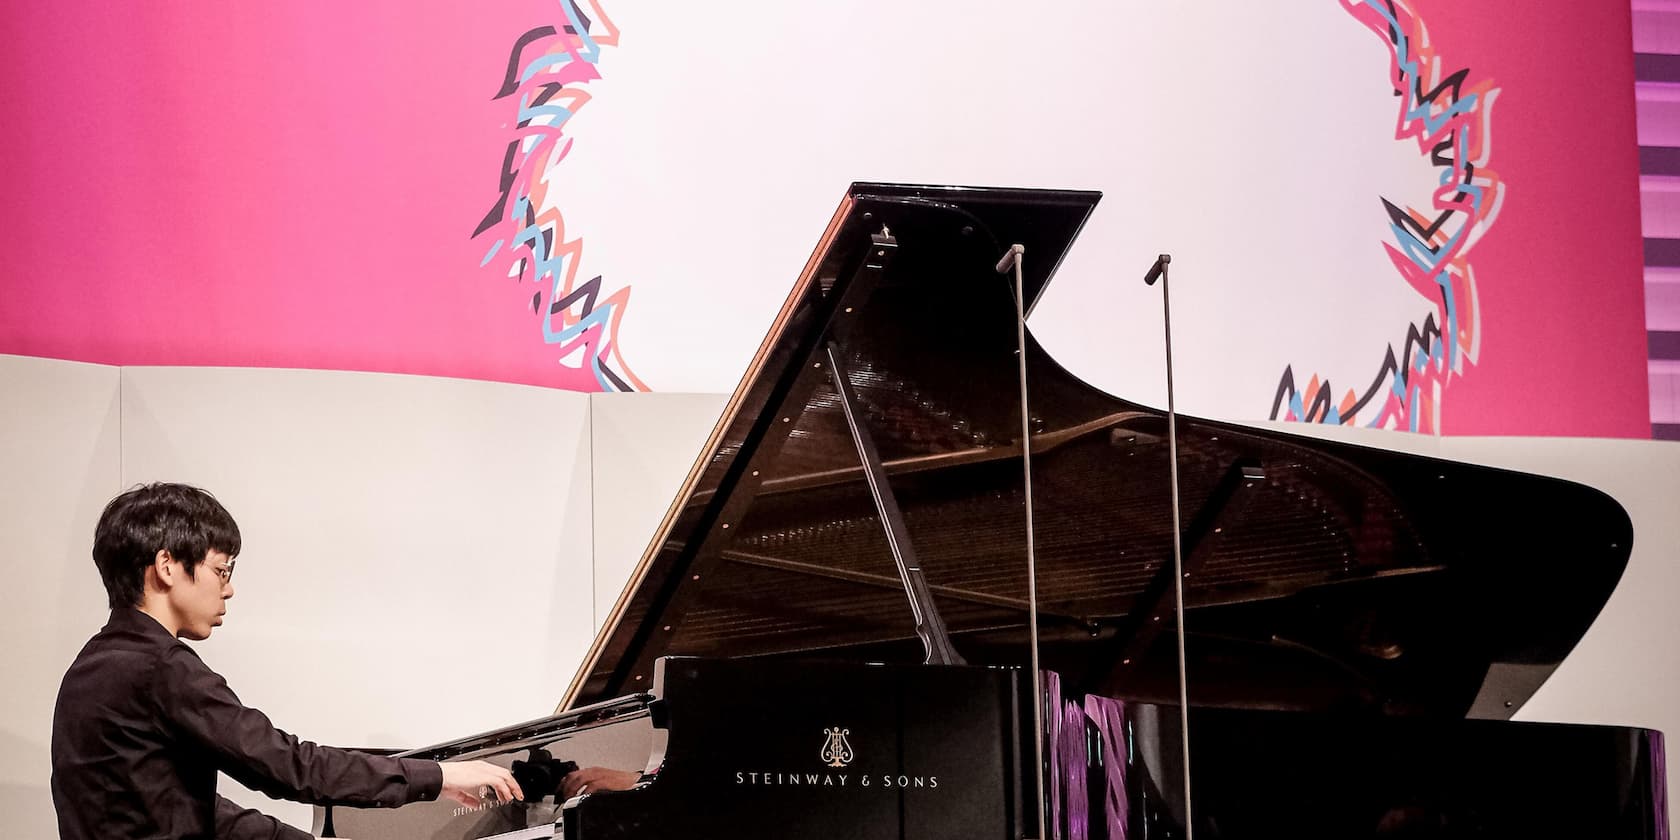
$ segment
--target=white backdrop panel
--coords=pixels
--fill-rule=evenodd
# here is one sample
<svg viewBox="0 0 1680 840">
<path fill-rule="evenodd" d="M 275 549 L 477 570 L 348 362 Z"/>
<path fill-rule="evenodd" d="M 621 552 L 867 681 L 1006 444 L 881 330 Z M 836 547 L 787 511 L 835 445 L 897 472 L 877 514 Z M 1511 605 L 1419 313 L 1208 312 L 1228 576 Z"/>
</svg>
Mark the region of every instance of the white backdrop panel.
<svg viewBox="0 0 1680 840">
<path fill-rule="evenodd" d="M 128 368 L 123 370 L 123 485 L 160 480 L 189 482 L 214 491 L 241 524 L 245 544 L 226 625 L 197 649 L 249 704 L 264 710 L 281 726 L 312 740 L 348 746 L 417 746 L 547 714 L 563 691 L 591 637 L 588 397 L 581 394 L 474 381 L 340 372 L 214 368 Z M 243 801 L 307 827 L 307 808 L 267 802 L 257 794 Z"/>
<path fill-rule="evenodd" d="M 0 588 L 0 634 L 9 642 L 3 646 L 5 678 L 12 688 L 0 694 L 0 834 L 10 837 L 56 837 L 57 827 L 50 795 L 50 734 L 53 706 L 61 676 L 88 637 L 102 625 L 108 613 L 104 591 L 90 554 L 93 529 L 102 508 L 119 487 L 119 373 L 116 367 L 13 356 L 0 356 L 0 517 L 0 538 L 6 546 L 6 585 Z"/>
<path fill-rule="evenodd" d="M 1338 3 L 1184 4 L 1071 2 L 1022 5 L 1001 0 L 862 1 L 841 4 L 749 3 L 725 12 L 711 4 L 658 2 L 614 6 L 613 20 L 625 33 L 569 130 L 582 138 L 550 175 L 570 235 L 584 239 L 612 282 L 635 284 L 636 296 L 619 336 L 625 347 L 659 349 L 634 356 L 639 374 L 661 390 L 724 391 L 745 366 L 849 182 L 859 180 L 1103 190 L 1105 196 L 1032 319 L 1038 339 L 1076 376 L 1136 401 L 1164 405 L 1159 291 L 1138 282 L 1158 252 L 1172 252 L 1180 407 L 1195 414 L 1264 418 L 1285 365 L 1303 362 L 1344 384 L 1369 381 L 1382 350 L 1432 305 L 1396 277 L 1379 243 L 1389 229 L 1376 195 L 1424 206 L 1440 178 L 1412 144 L 1394 139 L 1396 114 L 1386 45 Z M 659 231 L 660 247 L 646 247 L 649 230 Z M 1334 237 L 1315 231 L 1335 219 Z"/>
</svg>

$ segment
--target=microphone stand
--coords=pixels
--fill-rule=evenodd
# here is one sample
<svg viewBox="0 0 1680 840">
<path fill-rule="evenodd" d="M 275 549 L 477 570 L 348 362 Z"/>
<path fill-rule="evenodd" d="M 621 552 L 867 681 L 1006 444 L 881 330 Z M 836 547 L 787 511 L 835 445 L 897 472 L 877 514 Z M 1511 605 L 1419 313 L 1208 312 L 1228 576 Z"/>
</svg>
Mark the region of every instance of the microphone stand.
<svg viewBox="0 0 1680 840">
<path fill-rule="evenodd" d="M 1016 317 L 1018 376 L 1025 515 L 1030 653 L 1033 707 L 1035 787 L 1036 798 L 1037 830 L 1034 840 L 1048 840 L 1045 788 L 1044 740 L 1045 736 L 1043 683 L 1040 670 L 1036 570 L 1036 556 L 1031 458 L 1031 427 L 1028 409 L 1028 377 L 1025 335 L 1023 260 L 1024 245 L 1013 243 L 996 264 L 996 271 L 1002 275 L 1013 270 Z"/>
<path fill-rule="evenodd" d="M 1175 575 L 1174 588 L 1179 682 L 1180 722 L 1181 726 L 1186 840 L 1193 840 L 1194 830 L 1191 797 L 1191 781 L 1184 610 L 1180 501 L 1173 374 L 1169 283 L 1170 254 L 1160 254 L 1143 279 L 1147 285 L 1154 285 L 1158 279 L 1161 283 L 1164 325 L 1167 401 L 1173 560 Z"/>
</svg>

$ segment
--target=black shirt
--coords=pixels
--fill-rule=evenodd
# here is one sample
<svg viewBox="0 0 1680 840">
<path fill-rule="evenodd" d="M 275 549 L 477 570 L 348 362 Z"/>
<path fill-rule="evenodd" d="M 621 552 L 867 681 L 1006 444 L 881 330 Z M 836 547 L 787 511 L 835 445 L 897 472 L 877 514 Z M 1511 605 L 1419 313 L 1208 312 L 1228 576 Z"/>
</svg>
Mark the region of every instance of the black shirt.
<svg viewBox="0 0 1680 840">
<path fill-rule="evenodd" d="M 119 609 L 78 655 L 63 679 L 55 708 L 52 738 L 52 790 L 62 840 L 209 840 L 213 838 L 306 838 L 311 836 L 263 815 L 243 809 L 216 795 L 217 770 L 269 795 L 313 803 L 395 807 L 412 801 L 436 799 L 442 785 L 441 769 L 435 762 L 379 756 L 315 745 L 276 729 L 263 713 L 242 705 L 223 679 L 157 621 L 136 609 Z"/>
</svg>

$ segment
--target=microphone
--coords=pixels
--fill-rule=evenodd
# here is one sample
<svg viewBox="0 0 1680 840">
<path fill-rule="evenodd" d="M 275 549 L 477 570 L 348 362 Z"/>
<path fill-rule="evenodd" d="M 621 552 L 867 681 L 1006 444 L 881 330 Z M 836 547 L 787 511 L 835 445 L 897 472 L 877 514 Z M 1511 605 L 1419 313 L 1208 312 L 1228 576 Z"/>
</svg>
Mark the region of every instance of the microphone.
<svg viewBox="0 0 1680 840">
<path fill-rule="evenodd" d="M 1024 252 L 1024 247 L 1020 244 L 1013 244 L 1005 252 L 996 265 L 996 272 L 1002 274 L 1007 272 L 1014 266 Z"/>
<path fill-rule="evenodd" d="M 1160 254 L 1144 277 L 1145 284 L 1154 285 L 1156 281 L 1160 278 L 1168 265 L 1170 264 L 1171 258 L 1169 254 Z"/>
</svg>

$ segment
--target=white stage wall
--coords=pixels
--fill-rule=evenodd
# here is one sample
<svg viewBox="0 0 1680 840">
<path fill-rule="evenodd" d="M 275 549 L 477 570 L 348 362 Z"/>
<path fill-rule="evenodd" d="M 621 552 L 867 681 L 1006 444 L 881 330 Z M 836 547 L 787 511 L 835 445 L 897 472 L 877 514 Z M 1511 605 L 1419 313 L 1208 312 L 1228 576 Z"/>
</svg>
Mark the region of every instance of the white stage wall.
<svg viewBox="0 0 1680 840">
<path fill-rule="evenodd" d="M 727 395 L 644 393 L 640 394 L 598 394 L 591 397 L 591 411 L 594 518 L 594 627 L 598 629 L 605 621 L 704 446 L 727 401 Z"/>
<path fill-rule="evenodd" d="M 58 682 L 72 658 L 108 614 L 103 586 L 90 557 L 93 528 L 105 503 L 118 491 L 120 435 L 119 372 L 115 367 L 0 355 L 0 539 L 7 548 L 1 565 L 6 571 L 5 587 L 0 587 L 0 633 L 7 641 L 0 656 L 8 689 L 0 693 L 0 835 L 23 838 L 52 838 L 58 832 L 48 789 L 50 724 Z"/>
<path fill-rule="evenodd" d="M 226 626 L 195 648 L 251 704 L 303 738 L 340 745 L 416 746 L 550 713 L 592 639 L 589 396 L 570 392 L 463 380 L 339 372 L 204 368 L 115 368 L 0 356 L 0 387 L 5 395 L 1 472 L 8 477 L 0 531 L 15 549 L 7 608 L 0 623 L 8 638 L 43 641 L 8 648 L 6 668 L 24 689 L 6 693 L 0 780 L 0 824 L 8 836 L 50 836 L 53 831 L 47 752 L 53 697 L 65 666 L 106 617 L 105 597 L 89 555 L 94 524 L 104 503 L 123 488 L 151 480 L 183 481 L 211 489 L 238 519 L 245 539 Z M 302 826 L 310 825 L 308 808 L 245 792 L 223 779 L 229 795 Z"/>
<path fill-rule="evenodd" d="M 1653 727 L 1668 733 L 1670 761 L 1680 748 L 1680 615 L 1673 603 L 1680 590 L 1680 449 L 1680 443 L 1567 439 L 1441 438 L 1441 457 L 1554 476 L 1594 486 L 1614 497 L 1626 509 L 1633 524 L 1634 542 L 1626 571 L 1603 611 L 1561 666 L 1517 715 L 1518 719 Z M 1680 774 L 1670 772 L 1670 804 L 1680 802 Z M 1570 522 L 1536 522 L 1534 528 L 1570 528 Z"/>
<path fill-rule="evenodd" d="M 25 643 L 8 646 L 4 666 L 18 687 L 0 698 L 0 827 L 10 836 L 51 836 L 47 754 L 52 702 L 62 670 L 105 616 L 104 594 L 88 554 L 98 510 L 116 491 L 144 480 L 182 480 L 213 489 L 239 520 L 246 538 L 227 626 L 196 649 L 251 703 L 306 738 L 343 745 L 412 746 L 550 713 L 711 430 L 726 398 L 707 394 L 584 395 L 520 386 L 394 375 L 261 369 L 127 368 L 0 356 L 0 474 L 6 475 L 0 533 L 13 549 L 0 632 Z M 1680 733 L 1680 673 L 1672 652 L 1680 621 L 1666 603 L 1680 587 L 1680 524 L 1672 515 L 1680 490 L 1680 445 L 1632 441 L 1442 438 L 1309 426 L 1316 434 L 1430 455 L 1544 473 L 1592 484 L 1616 496 L 1632 515 L 1637 539 L 1630 567 L 1609 605 L 1572 656 L 1518 716 L 1525 719 L 1647 726 Z M 230 796 L 306 826 L 308 809 L 233 789 Z"/>
<path fill-rule="evenodd" d="M 1551 476 L 1592 486 L 1614 497 L 1630 515 L 1635 538 L 1626 571 L 1607 604 L 1572 652 L 1514 717 L 1518 720 L 1646 727 L 1665 732 L 1671 761 L 1680 745 L 1680 656 L 1676 652 L 1680 615 L 1672 606 L 1680 585 L 1680 443 L 1568 438 L 1444 437 L 1394 434 L 1377 430 L 1270 423 L 1267 429 L 1407 452 L 1413 454 Z M 1680 774 L 1670 772 L 1668 802 L 1680 802 Z M 1535 528 L 1569 528 L 1572 523 L 1535 521 Z"/>
</svg>

